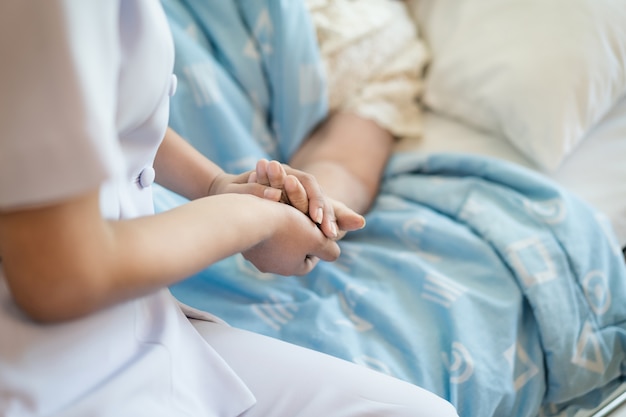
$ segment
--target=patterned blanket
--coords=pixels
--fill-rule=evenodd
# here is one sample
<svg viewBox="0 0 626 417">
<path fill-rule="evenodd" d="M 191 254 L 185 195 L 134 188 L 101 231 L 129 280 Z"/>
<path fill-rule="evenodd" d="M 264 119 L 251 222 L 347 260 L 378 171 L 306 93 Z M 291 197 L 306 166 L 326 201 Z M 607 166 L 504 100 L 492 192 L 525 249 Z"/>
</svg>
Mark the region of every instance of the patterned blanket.
<svg viewBox="0 0 626 417">
<path fill-rule="evenodd" d="M 538 174 L 498 160 L 455 154 L 431 155 L 397 154 L 389 162 L 379 197 L 367 217 L 367 227 L 341 240 L 342 255 L 336 263 L 322 263 L 305 277 L 282 277 L 259 272 L 237 254 L 170 288 L 175 296 L 186 304 L 216 314 L 234 326 L 252 330 L 341 357 L 415 383 L 451 401 L 463 417 L 510 416 L 571 416 L 581 406 L 593 406 L 624 379 L 626 320 L 626 268 L 618 245 L 603 215 Z M 211 2 L 191 0 L 163 0 L 174 33 L 179 89 L 172 102 L 172 126 L 209 157 L 233 173 L 253 168 L 258 157 L 287 160 L 309 130 L 326 115 L 324 76 L 307 11 L 300 1 L 238 0 Z M 184 199 L 158 186 L 155 190 L 157 212 L 183 204 Z"/>
</svg>

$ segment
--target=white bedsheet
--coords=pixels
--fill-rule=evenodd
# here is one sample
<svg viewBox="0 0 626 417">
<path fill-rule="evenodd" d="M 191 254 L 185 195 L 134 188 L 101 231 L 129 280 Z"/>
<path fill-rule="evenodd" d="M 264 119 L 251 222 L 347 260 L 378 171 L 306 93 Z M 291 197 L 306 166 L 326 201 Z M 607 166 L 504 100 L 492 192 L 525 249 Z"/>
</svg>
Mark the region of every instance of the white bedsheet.
<svg viewBox="0 0 626 417">
<path fill-rule="evenodd" d="M 556 172 L 546 174 L 608 216 L 621 246 L 626 246 L 626 96 L 618 104 L 589 135 L 581 145 Z M 404 138 L 397 145 L 397 151 L 413 151 L 430 153 L 451 151 L 485 155 L 505 159 L 535 169 L 536 167 L 504 139 L 474 129 L 463 123 L 426 111 L 424 117 L 423 138 Z"/>
</svg>

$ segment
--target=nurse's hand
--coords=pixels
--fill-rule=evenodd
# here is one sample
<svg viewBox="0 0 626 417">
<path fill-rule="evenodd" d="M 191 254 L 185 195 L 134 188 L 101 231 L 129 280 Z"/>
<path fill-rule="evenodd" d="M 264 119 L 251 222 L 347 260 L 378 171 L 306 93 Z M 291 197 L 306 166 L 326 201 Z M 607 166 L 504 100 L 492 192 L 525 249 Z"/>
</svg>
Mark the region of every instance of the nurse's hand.
<svg viewBox="0 0 626 417">
<path fill-rule="evenodd" d="M 242 252 L 244 257 L 262 272 L 273 273 L 287 276 L 292 275 L 304 275 L 311 271 L 321 259 L 327 261 L 334 261 L 340 256 L 340 249 L 336 242 L 326 237 L 312 220 L 307 216 L 289 205 L 280 204 L 275 207 L 277 214 L 272 218 L 280 220 L 276 222 L 268 219 L 267 227 L 275 228 L 269 237 L 252 247 Z"/>
<path fill-rule="evenodd" d="M 274 188 L 283 191 L 280 201 L 291 205 L 310 217 L 321 229 L 327 237 L 334 239 L 340 239 L 349 231 L 361 229 L 365 224 L 364 217 L 350 209 L 346 205 L 328 197 L 322 190 L 316 178 L 312 175 L 292 168 L 288 165 L 262 159 L 257 162 L 256 169 L 249 177 L 249 182 L 256 183 Z"/>
<path fill-rule="evenodd" d="M 239 194 L 250 194 L 262 198 L 277 202 L 281 200 L 283 194 L 281 190 L 269 186 L 249 181 L 250 176 L 255 171 L 248 171 L 238 175 L 222 172 L 216 175 L 211 184 L 206 196 L 211 196 L 230 193 Z"/>
</svg>

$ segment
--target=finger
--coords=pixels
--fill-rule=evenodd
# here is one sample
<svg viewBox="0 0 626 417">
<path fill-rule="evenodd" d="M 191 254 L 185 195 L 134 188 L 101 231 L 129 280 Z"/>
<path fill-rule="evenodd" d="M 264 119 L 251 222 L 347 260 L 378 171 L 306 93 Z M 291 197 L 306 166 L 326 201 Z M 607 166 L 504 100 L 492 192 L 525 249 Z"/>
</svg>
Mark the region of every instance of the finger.
<svg viewBox="0 0 626 417">
<path fill-rule="evenodd" d="M 301 276 L 305 275 L 312 271 L 319 262 L 320 259 L 318 257 L 311 255 L 307 255 L 303 261 L 300 270 L 296 271 L 294 275 Z"/>
<path fill-rule="evenodd" d="M 336 240 L 343 238 L 347 232 L 362 229 L 366 223 L 365 218 L 351 209 L 341 202 L 331 199 L 329 199 L 333 209 L 330 213 L 332 213 L 332 216 L 327 216 L 321 226 L 321 228 L 325 235 Z"/>
<path fill-rule="evenodd" d="M 231 181 L 232 184 L 244 184 L 250 182 L 250 177 L 254 171 L 248 171 L 233 176 L 233 178 Z"/>
<path fill-rule="evenodd" d="M 325 210 L 326 205 L 325 196 L 318 182 L 314 176 L 305 172 L 293 168 L 288 165 L 282 165 L 288 175 L 294 175 L 300 182 L 304 188 L 307 195 L 309 208 L 308 211 L 309 216 L 316 224 L 321 225 L 323 218 L 326 215 Z"/>
<path fill-rule="evenodd" d="M 270 187 L 256 183 L 247 183 L 243 184 L 238 184 L 231 187 L 229 192 L 240 194 L 249 194 L 254 195 L 258 197 L 277 202 L 280 201 L 283 194 L 281 190 Z"/>
<path fill-rule="evenodd" d="M 308 215 L 309 211 L 309 204 L 308 197 L 306 191 L 303 186 L 300 182 L 295 176 L 291 175 L 287 175 L 284 182 L 284 190 L 288 200 L 291 205 L 303 213 Z"/>
<path fill-rule="evenodd" d="M 334 261 L 340 256 L 340 250 L 339 246 L 335 240 L 326 236 L 321 229 L 321 226 L 313 228 L 312 233 L 312 238 L 315 242 L 308 254 L 310 256 L 314 256 L 319 258 L 322 260 L 330 262 Z"/>
<path fill-rule="evenodd" d="M 255 184 L 259 186 L 264 188 L 259 190 L 261 192 L 248 192 L 251 194 L 257 195 L 261 193 L 260 197 L 273 201 L 279 201 L 284 203 L 288 202 L 283 192 L 279 189 L 271 188 L 261 184 L 257 184 L 258 177 L 256 171 L 252 171 L 248 177 L 247 183 L 251 184 Z"/>
<path fill-rule="evenodd" d="M 340 248 L 338 244 L 334 241 L 330 239 L 324 239 L 322 244 L 320 245 L 318 249 L 308 255 L 310 256 L 317 257 L 324 261 L 331 262 L 336 261 L 340 254 Z"/>
<path fill-rule="evenodd" d="M 318 182 L 312 175 L 304 174 L 300 174 L 297 178 L 305 190 L 308 201 L 308 212 L 309 216 L 315 223 L 319 225 L 323 223 L 324 218 L 328 213 L 328 208 L 332 214 L 332 208 L 327 203 L 322 190 Z"/>
<path fill-rule="evenodd" d="M 258 181 L 257 175 L 256 171 L 253 171 L 249 174 L 247 182 L 250 183 L 257 183 Z"/>
<path fill-rule="evenodd" d="M 268 162 L 266 172 L 267 170 L 267 175 L 270 187 L 281 189 L 284 187 L 284 182 L 287 174 L 286 174 L 285 170 L 281 164 L 274 160 Z"/>
<path fill-rule="evenodd" d="M 270 187 L 266 187 L 263 191 L 263 198 L 273 201 L 278 202 L 282 202 L 283 192 L 280 190 Z"/>
<path fill-rule="evenodd" d="M 348 232 L 340 229 L 336 238 L 335 237 L 335 241 L 338 241 L 344 238 L 347 233 Z"/>
<path fill-rule="evenodd" d="M 341 203 L 336 202 L 334 210 L 336 217 L 338 228 L 343 231 L 352 231 L 359 230 L 365 227 L 366 223 L 365 218 L 361 215 L 348 208 L 348 207 Z"/>
<path fill-rule="evenodd" d="M 264 185 L 270 185 L 269 179 L 268 178 L 267 169 L 269 162 L 269 161 L 265 159 L 261 159 L 257 162 L 256 167 L 257 184 L 258 183 Z"/>
<path fill-rule="evenodd" d="M 328 214 L 324 216 L 322 223 L 319 226 L 321 230 L 327 238 L 332 239 L 337 239 L 339 235 L 339 230 L 334 214 L 332 216 Z"/>
</svg>

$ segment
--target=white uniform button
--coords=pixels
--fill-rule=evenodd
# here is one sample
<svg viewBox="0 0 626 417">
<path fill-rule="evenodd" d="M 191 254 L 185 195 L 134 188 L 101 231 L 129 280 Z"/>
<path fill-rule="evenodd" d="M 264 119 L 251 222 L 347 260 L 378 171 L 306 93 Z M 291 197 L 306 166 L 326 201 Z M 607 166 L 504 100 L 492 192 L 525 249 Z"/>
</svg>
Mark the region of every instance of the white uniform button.
<svg viewBox="0 0 626 417">
<path fill-rule="evenodd" d="M 168 93 L 170 97 L 174 96 L 175 92 L 176 94 L 177 86 L 177 76 L 174 74 L 172 74 L 170 84 L 169 93 Z"/>
<path fill-rule="evenodd" d="M 155 178 L 155 171 L 153 167 L 145 167 L 141 172 L 139 176 L 139 183 L 143 189 L 151 186 L 154 182 Z"/>
</svg>

